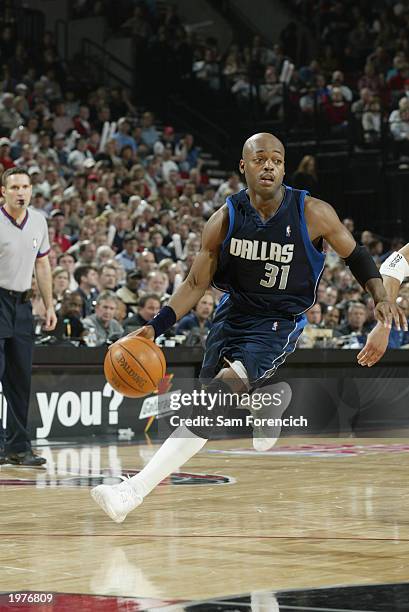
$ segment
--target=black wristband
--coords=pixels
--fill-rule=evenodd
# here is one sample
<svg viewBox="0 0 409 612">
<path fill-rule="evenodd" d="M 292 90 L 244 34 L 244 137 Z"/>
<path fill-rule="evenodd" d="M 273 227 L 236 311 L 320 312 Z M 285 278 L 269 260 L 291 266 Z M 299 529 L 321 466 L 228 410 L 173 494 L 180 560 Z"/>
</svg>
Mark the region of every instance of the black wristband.
<svg viewBox="0 0 409 612">
<path fill-rule="evenodd" d="M 147 322 L 146 325 L 150 325 L 154 328 L 155 334 L 155 338 L 163 334 L 168 329 L 174 325 L 177 319 L 175 311 L 169 306 L 164 306 L 157 314 L 154 318 Z"/>
<path fill-rule="evenodd" d="M 373 278 L 378 278 L 382 280 L 381 275 L 373 259 L 366 248 L 360 245 L 357 245 L 352 252 L 344 261 L 349 267 L 352 273 L 364 289 L 367 281 Z"/>
</svg>

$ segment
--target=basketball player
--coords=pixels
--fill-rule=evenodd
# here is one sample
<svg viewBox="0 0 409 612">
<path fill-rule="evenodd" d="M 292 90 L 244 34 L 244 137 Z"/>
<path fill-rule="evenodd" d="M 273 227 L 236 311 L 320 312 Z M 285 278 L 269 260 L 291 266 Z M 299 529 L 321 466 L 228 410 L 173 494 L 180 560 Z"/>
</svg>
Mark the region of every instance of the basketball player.
<svg viewBox="0 0 409 612">
<path fill-rule="evenodd" d="M 315 303 L 317 287 L 324 267 L 323 238 L 343 257 L 357 279 L 373 297 L 375 304 L 375 318 L 389 328 L 393 318 L 399 326 L 400 311 L 387 298 L 380 274 L 367 250 L 358 245 L 329 204 L 283 184 L 285 151 L 282 143 L 273 134 L 261 133 L 252 136 L 245 142 L 239 168 L 249 187 L 228 198 L 226 204 L 211 216 L 203 231 L 201 248 L 186 279 L 154 318 L 134 334 L 153 339 L 162 334 L 195 306 L 211 284 L 227 292 L 219 304 L 207 342 L 200 379 L 210 381 L 205 390 L 214 397 L 254 390 L 268 380 L 293 350 L 305 324 L 305 312 Z M 137 507 L 154 487 L 198 452 L 211 436 L 211 429 L 205 425 L 187 427 L 183 425 L 176 429 L 139 474 L 115 486 L 102 485 L 95 487 L 90 494 L 114 522 L 122 522 L 130 511 Z M 213 417 L 223 415 L 226 411 L 222 400 L 213 407 Z M 195 414 L 208 415 L 207 405 L 197 409 Z"/>
<path fill-rule="evenodd" d="M 389 299 L 392 303 L 396 302 L 401 284 L 406 277 L 409 277 L 409 242 L 397 252 L 393 252 L 383 263 L 380 268 L 380 272 L 383 278 L 383 282 Z M 368 335 L 367 341 L 364 347 L 358 356 L 358 361 L 360 365 L 370 367 L 379 361 L 385 352 L 389 341 L 390 328 L 385 327 L 378 321 L 375 327 Z M 402 326 L 406 332 L 408 328 L 406 318 Z"/>
</svg>

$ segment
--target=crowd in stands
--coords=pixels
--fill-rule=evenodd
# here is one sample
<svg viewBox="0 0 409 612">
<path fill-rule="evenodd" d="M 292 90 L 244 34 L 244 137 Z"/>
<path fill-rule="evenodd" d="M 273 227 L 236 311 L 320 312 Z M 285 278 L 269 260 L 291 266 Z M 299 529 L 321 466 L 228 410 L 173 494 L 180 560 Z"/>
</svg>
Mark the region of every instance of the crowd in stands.
<svg viewBox="0 0 409 612">
<path fill-rule="evenodd" d="M 129 34 L 145 53 L 138 53 L 151 72 L 154 66 L 161 68 L 165 79 L 169 67 L 174 87 L 178 81 L 193 77 L 211 90 L 228 93 L 240 108 L 267 118 L 283 119 L 293 128 L 313 128 L 321 137 L 346 138 L 358 145 L 386 144 L 391 157 L 406 164 L 409 160 L 409 6 L 404 0 L 383 0 L 378 2 L 325 0 L 291 0 L 295 20 L 286 26 L 275 44 L 268 44 L 257 34 L 249 42 L 234 41 L 223 53 L 216 38 L 200 36 L 200 31 L 185 26 L 175 6 L 168 4 L 160 12 L 155 1 L 130 2 L 123 0 L 120 11 L 111 16 L 108 2 L 95 5 L 108 16 L 110 25 L 124 34 Z M 310 31 L 310 43 L 305 54 L 305 29 Z M 86 2 L 80 2 L 83 9 L 88 6 Z"/>
<path fill-rule="evenodd" d="M 78 2 L 77 15 L 105 15 L 112 29 L 129 35 L 145 53 L 138 53 L 151 72 L 156 65 L 166 75 L 171 73 L 174 87 L 178 81 L 193 77 L 211 90 L 231 95 L 239 108 L 268 118 L 283 119 L 293 128 L 312 128 L 322 137 L 345 138 L 358 145 L 386 144 L 392 159 L 397 159 L 406 167 L 409 156 L 409 5 L 403 0 L 382 0 L 377 2 L 325 0 L 290 0 L 295 20 L 284 28 L 275 44 L 268 44 L 257 34 L 249 42 L 234 41 L 223 53 L 218 42 L 214 37 L 201 37 L 200 31 L 185 26 L 176 6 L 167 3 L 161 11 L 154 0 L 135 2 L 122 0 L 120 11 L 112 11 L 108 2 Z M 302 25 L 309 30 L 311 41 L 306 54 Z"/>
<path fill-rule="evenodd" d="M 2 50 L 8 49 L 8 66 L 3 65 L 0 81 L 0 171 L 16 166 L 27 168 L 33 187 L 32 206 L 48 220 L 51 249 L 49 257 L 53 272 L 53 289 L 58 318 L 56 336 L 61 339 L 77 339 L 78 343 L 94 346 L 116 338 L 142 325 L 154 315 L 185 278 L 200 247 L 200 238 L 206 219 L 224 203 L 227 196 L 243 188 L 240 176 L 233 172 L 217 186 L 208 180 L 193 134 L 182 133 L 171 125 L 160 126 L 152 112 L 137 110 L 128 92 L 120 88 L 96 88 L 76 95 L 58 71 L 59 60 L 52 35 L 47 33 L 39 53 L 44 62 L 30 61 L 20 43 L 5 44 L 3 27 Z M 334 330 L 333 339 L 340 347 L 361 344 L 373 323 L 373 305 L 336 255 L 329 249 L 325 271 L 318 289 L 318 303 L 308 314 L 310 328 L 316 330 L 324 327 Z M 174 331 L 191 343 L 202 343 L 211 324 L 211 318 L 220 296 L 216 290 L 209 290 L 191 313 L 181 320 Z M 378 264 L 391 249 L 398 249 L 403 241 L 385 242 L 367 230 L 358 232 L 349 218 L 343 222 L 369 250 Z M 314 190 L 318 180 L 313 157 L 306 156 L 289 184 Z M 36 332 L 40 334 L 44 307 L 33 278 L 33 310 L 36 317 Z M 407 335 L 393 330 L 390 345 L 398 347 L 408 343 Z M 409 315 L 409 285 L 403 285 L 401 293 L 401 305 Z M 305 347 L 320 341 L 319 334 L 313 334 Z M 27 58 L 19 63 L 19 54 Z"/>
<path fill-rule="evenodd" d="M 273 46 L 266 45 L 260 36 L 255 36 L 248 46 L 233 43 L 224 55 L 218 54 L 212 46 L 202 48 L 200 60 L 196 60 L 197 77 L 208 82 L 209 87 L 218 88 L 223 84 L 233 93 L 239 105 L 247 109 L 257 103 L 267 118 L 285 119 L 292 127 L 313 128 L 323 137 L 345 137 L 357 144 L 373 144 L 386 142 L 392 156 L 403 162 L 409 162 L 409 5 L 399 0 L 387 2 L 343 2 L 324 0 L 293 0 L 296 17 L 304 16 L 306 24 L 313 30 L 312 57 L 306 64 L 299 58 L 301 42 L 300 26 L 292 22 L 283 30 L 279 41 Z"/>
</svg>

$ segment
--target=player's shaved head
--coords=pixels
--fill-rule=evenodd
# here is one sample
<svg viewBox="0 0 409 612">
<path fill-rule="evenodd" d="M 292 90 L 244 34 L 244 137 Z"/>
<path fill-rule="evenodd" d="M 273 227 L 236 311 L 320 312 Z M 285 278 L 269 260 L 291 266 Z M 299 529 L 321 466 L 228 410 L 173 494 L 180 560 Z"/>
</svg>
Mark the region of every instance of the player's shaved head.
<svg viewBox="0 0 409 612">
<path fill-rule="evenodd" d="M 255 134 L 248 138 L 244 144 L 242 154 L 242 158 L 239 163 L 239 170 L 245 177 L 250 196 L 254 201 L 257 195 L 263 201 L 275 199 L 279 200 L 282 195 L 282 185 L 285 172 L 285 151 L 283 143 L 273 134 L 264 132 Z"/>
<path fill-rule="evenodd" d="M 245 142 L 243 146 L 242 154 L 242 158 L 244 159 L 248 158 L 249 155 L 253 154 L 257 151 L 264 151 L 273 149 L 279 153 L 284 156 L 285 152 L 285 149 L 283 144 L 277 137 L 270 133 L 261 132 L 263 133 L 257 133 L 248 138 Z"/>
</svg>

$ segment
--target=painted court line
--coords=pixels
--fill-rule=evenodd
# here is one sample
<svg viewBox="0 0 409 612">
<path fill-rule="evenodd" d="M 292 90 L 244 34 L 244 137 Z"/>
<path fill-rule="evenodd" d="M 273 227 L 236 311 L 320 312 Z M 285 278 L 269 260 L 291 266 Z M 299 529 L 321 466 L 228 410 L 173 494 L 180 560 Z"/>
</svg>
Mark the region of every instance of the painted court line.
<svg viewBox="0 0 409 612">
<path fill-rule="evenodd" d="M 230 534 L 224 535 L 175 534 L 136 534 L 119 531 L 115 533 L 95 534 L 52 533 L 0 533 L 0 537 L 8 538 L 13 537 L 55 537 L 92 538 L 117 537 L 121 535 L 124 537 L 143 538 L 157 538 L 196 539 L 202 538 L 203 539 L 239 539 L 243 540 L 247 539 L 270 540 L 301 540 L 324 541 L 330 541 L 337 540 L 341 541 L 378 542 L 387 542 L 402 543 L 409 542 L 409 538 L 388 538 L 376 537 L 372 538 L 352 537 L 329 537 L 307 536 L 290 536 L 234 535 Z"/>
</svg>

